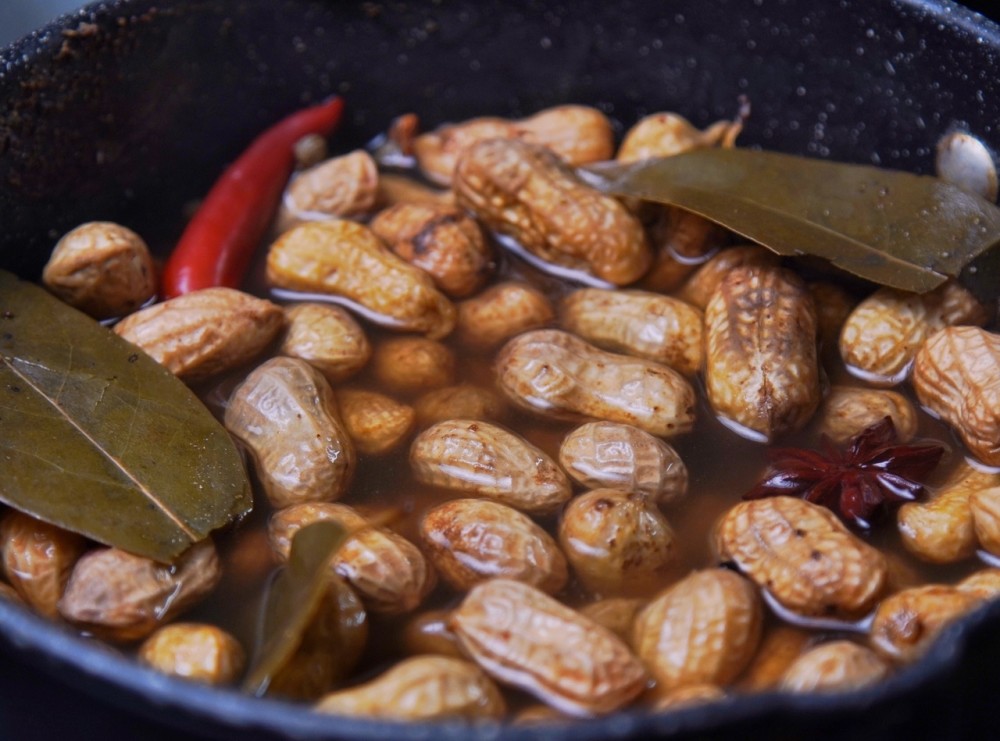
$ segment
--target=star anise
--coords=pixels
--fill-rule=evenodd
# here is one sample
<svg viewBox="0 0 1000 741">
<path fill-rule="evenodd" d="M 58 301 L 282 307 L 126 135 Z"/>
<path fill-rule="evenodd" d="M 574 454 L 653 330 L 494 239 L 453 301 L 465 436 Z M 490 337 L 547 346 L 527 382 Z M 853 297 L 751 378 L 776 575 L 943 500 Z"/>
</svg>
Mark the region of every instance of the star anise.
<svg viewBox="0 0 1000 741">
<path fill-rule="evenodd" d="M 913 500 L 923 492 L 923 485 L 919 481 L 937 465 L 944 451 L 944 446 L 931 443 L 900 445 L 891 417 L 887 416 L 851 439 L 845 452 L 838 450 L 827 436 L 821 438 L 822 451 L 794 448 L 776 448 L 768 452 L 771 467 L 765 478 L 744 495 L 743 499 L 755 499 L 780 495 L 800 496 L 808 501 L 825 506 L 862 529 L 869 529 L 874 516 L 882 513 L 889 505 Z"/>
</svg>

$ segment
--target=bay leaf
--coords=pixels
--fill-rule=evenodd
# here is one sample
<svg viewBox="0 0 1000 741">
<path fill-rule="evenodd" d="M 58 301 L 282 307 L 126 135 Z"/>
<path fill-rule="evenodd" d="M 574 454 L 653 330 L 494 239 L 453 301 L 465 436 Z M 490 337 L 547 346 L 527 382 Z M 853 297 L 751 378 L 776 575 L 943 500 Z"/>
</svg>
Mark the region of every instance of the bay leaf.
<svg viewBox="0 0 1000 741">
<path fill-rule="evenodd" d="M 170 561 L 214 530 L 247 513 L 252 505 L 251 489 L 242 458 L 230 435 L 191 390 L 153 359 L 89 317 L 63 303 L 38 286 L 0 270 L 0 501 L 38 518 L 104 543 L 163 562 Z"/>
<path fill-rule="evenodd" d="M 348 536 L 347 530 L 334 521 L 317 521 L 299 529 L 294 536 L 286 565 L 271 583 L 264 601 L 256 655 L 243 683 L 244 692 L 263 697 L 271 684 L 293 657 L 329 589 L 349 589 L 347 585 L 330 573 L 330 563 Z M 325 651 L 337 651 L 337 646 L 326 646 Z"/>
<path fill-rule="evenodd" d="M 705 148 L 665 158 L 632 163 L 600 163 L 578 170 L 585 181 L 605 193 L 660 202 L 695 212 L 782 255 L 810 255 L 825 258 L 839 268 L 882 285 L 917 292 L 930 291 L 950 277 L 958 278 L 966 267 L 981 259 L 1000 239 L 1000 209 L 984 199 L 937 178 L 869 166 L 833 162 L 773 152 L 733 148 Z M 985 269 L 965 271 L 977 280 L 967 281 L 980 298 L 996 298 L 997 289 L 984 280 Z"/>
</svg>

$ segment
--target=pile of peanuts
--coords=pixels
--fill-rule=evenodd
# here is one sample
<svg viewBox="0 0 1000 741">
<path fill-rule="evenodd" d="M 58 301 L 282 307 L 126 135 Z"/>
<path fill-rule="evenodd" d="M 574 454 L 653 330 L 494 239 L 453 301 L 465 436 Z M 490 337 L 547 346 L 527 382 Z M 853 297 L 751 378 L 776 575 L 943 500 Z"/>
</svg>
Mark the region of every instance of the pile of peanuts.
<svg viewBox="0 0 1000 741">
<path fill-rule="evenodd" d="M 616 149 L 612 123 L 597 109 L 567 104 L 518 121 L 486 117 L 418 133 L 412 115 L 392 126 L 391 145 L 415 164 L 412 172 L 387 171 L 365 150 L 303 163 L 288 185 L 265 260 L 270 299 L 227 288 L 209 288 L 155 304 L 155 268 L 139 236 L 104 221 L 83 225 L 60 240 L 43 275 L 49 290 L 95 317 L 121 317 L 112 328 L 208 397 L 225 389 L 219 417 L 248 454 L 268 533 L 247 541 L 269 570 L 287 559 L 296 531 L 317 520 L 336 520 L 350 535 L 332 562 L 330 587 L 293 657 L 271 682 L 271 693 L 307 701 L 320 712 L 406 720 L 501 719 L 530 723 L 637 707 L 659 711 L 757 691 L 836 692 L 862 688 L 921 658 L 943 627 L 1000 592 L 1000 570 L 980 565 L 1000 554 L 1000 338 L 986 329 L 990 310 L 953 281 L 923 296 L 880 287 L 861 299 L 833 280 L 807 282 L 790 262 L 677 208 L 615 199 L 590 188 L 573 169 L 597 161 L 667 157 L 698 147 L 733 146 L 740 122 L 720 122 L 701 132 L 675 113 L 652 114 L 629 129 Z M 215 588 L 224 574 L 219 552 L 209 539 L 171 565 L 158 564 L 7 510 L 0 522 L 5 594 L 103 639 L 137 647 L 138 659 L 165 673 L 216 684 L 239 682 L 247 648 L 219 626 L 173 620 Z M 755 479 L 728 493 L 711 531 L 677 534 L 667 518 L 704 492 L 674 445 L 711 424 L 762 446 L 821 434 L 841 444 L 887 415 L 905 442 L 935 423 L 952 431 L 944 470 L 926 500 L 903 505 L 883 522 L 901 548 L 881 551 L 826 509 L 793 496 L 740 501 Z M 923 583 L 915 574 L 921 563 L 962 563 L 957 583 Z M 401 472 L 374 501 L 359 483 L 364 467 Z M 675 567 L 687 541 L 709 543 L 713 556 L 684 574 Z M 363 658 L 379 643 L 395 646 L 375 670 Z M 428 492 L 433 504 L 414 507 L 410 489 Z M 398 511 L 409 509 L 413 534 L 398 526 Z M 244 538 L 239 526 L 218 538 Z"/>
</svg>

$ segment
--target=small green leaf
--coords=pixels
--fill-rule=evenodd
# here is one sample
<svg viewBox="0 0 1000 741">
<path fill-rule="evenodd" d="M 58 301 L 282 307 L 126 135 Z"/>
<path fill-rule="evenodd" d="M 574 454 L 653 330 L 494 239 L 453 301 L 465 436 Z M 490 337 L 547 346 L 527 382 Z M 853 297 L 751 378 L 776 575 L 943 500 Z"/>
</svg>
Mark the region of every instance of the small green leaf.
<svg viewBox="0 0 1000 741">
<path fill-rule="evenodd" d="M 0 270 L 0 500 L 21 511 L 106 544 L 167 563 L 214 530 L 247 513 L 252 505 L 251 490 L 241 456 L 229 434 L 190 390 L 160 364 L 89 317 L 69 307 L 38 286 Z"/>
<path fill-rule="evenodd" d="M 335 522 L 326 520 L 312 523 L 298 530 L 294 536 L 287 564 L 270 586 L 265 599 L 257 654 L 243 684 L 244 691 L 262 697 L 292 659 L 331 587 L 347 589 L 341 580 L 330 575 L 330 563 L 348 536 L 346 530 Z M 338 649 L 334 646 L 327 646 L 323 649 L 332 653 Z"/>
<path fill-rule="evenodd" d="M 982 198 L 936 178 L 868 166 L 844 164 L 771 152 L 708 147 L 666 158 L 629 164 L 603 163 L 579 171 L 585 180 L 603 192 L 665 203 L 695 212 L 782 255 L 811 255 L 825 258 L 848 272 L 883 285 L 916 292 L 927 292 L 951 277 L 959 277 L 963 269 L 1000 240 L 1000 209 Z"/>
</svg>

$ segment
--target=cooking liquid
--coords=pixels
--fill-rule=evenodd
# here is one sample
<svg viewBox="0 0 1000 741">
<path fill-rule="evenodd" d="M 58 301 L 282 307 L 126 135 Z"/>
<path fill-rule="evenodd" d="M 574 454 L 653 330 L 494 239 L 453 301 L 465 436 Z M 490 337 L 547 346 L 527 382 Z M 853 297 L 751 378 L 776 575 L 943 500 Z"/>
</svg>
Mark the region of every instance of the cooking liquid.
<svg viewBox="0 0 1000 741">
<path fill-rule="evenodd" d="M 710 543 L 714 522 L 763 476 L 767 468 L 766 446 L 742 438 L 719 422 L 705 399 L 704 390 L 696 380 L 699 403 L 694 431 L 669 441 L 689 469 L 688 495 L 661 508 L 675 533 L 675 562 L 658 583 L 638 592 L 625 583 L 615 596 L 650 598 L 692 571 L 720 565 Z M 258 625 L 268 582 L 278 566 L 267 541 L 266 526 L 272 509 L 255 479 L 255 510 L 246 520 L 216 537 L 224 570 L 222 582 L 204 602 L 183 616 L 184 620 L 212 622 L 231 632 L 247 650 L 250 661 L 258 642 Z M 464 493 L 424 485 L 413 478 L 408 461 L 409 439 L 391 455 L 375 457 L 359 454 L 355 479 L 341 503 L 369 511 L 392 510 L 398 514 L 392 528 L 419 546 L 418 524 L 427 510 Z M 365 657 L 345 686 L 369 679 L 408 655 L 403 644 L 404 626 L 425 611 L 455 607 L 463 597 L 441 581 L 432 594 L 410 615 L 387 617 L 369 613 L 370 631 Z M 885 553 L 893 564 L 894 589 L 925 583 L 952 583 L 986 565 L 974 558 L 952 565 L 924 564 L 903 550 L 892 511 L 868 532 L 857 534 Z M 509 407 L 499 423 L 520 434 L 556 460 L 561 440 L 580 423 L 556 422 Z M 495 245 L 497 258 L 495 281 L 524 280 L 547 293 L 557 308 L 559 299 L 579 286 L 551 276 Z M 496 350 L 486 353 L 463 347 L 453 336 L 443 340 L 457 356 L 457 381 L 488 385 L 496 378 L 492 366 Z M 817 641 L 855 634 L 862 643 L 867 622 L 810 621 L 785 612 L 782 617 L 766 607 L 765 632 L 786 620 L 809 629 Z M 931 481 L 940 483 L 966 453 L 947 427 L 921 410 L 917 437 L 940 441 L 948 448 Z M 220 418 L 230 393 L 251 368 L 245 369 L 197 391 Z M 820 355 L 829 383 L 863 386 L 862 382 L 848 374 L 835 348 L 824 348 Z M 283 304 L 293 303 L 268 291 L 264 278 L 265 252 L 262 248 L 245 289 Z M 777 441 L 781 447 L 817 447 L 816 417 L 806 429 Z M 572 578 L 558 599 L 579 608 L 596 599 Z M 379 391 L 412 404 L 415 398 L 389 393 L 363 370 L 343 385 Z M 358 317 L 373 345 L 395 334 Z M 509 707 L 514 711 L 531 699 L 517 692 L 507 693 Z M 554 536 L 558 520 L 553 517 L 535 519 Z M 908 386 L 895 389 L 914 398 Z"/>
</svg>

